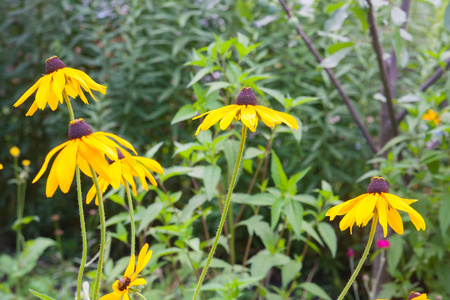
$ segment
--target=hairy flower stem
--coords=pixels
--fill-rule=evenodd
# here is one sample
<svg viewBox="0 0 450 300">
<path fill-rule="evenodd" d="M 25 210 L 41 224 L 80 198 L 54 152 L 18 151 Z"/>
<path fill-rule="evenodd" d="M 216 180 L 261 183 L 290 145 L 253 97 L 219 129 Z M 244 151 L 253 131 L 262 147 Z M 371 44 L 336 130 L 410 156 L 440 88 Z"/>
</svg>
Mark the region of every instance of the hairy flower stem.
<svg viewBox="0 0 450 300">
<path fill-rule="evenodd" d="M 90 167 L 91 171 L 93 180 L 96 188 L 98 200 L 101 233 L 99 257 L 97 270 L 96 279 L 94 285 L 94 290 L 92 300 L 97 300 L 98 298 L 99 291 L 101 284 L 102 271 L 103 267 L 104 255 L 106 236 L 106 224 L 103 201 L 101 192 L 98 181 L 97 176 L 91 165 Z"/>
<path fill-rule="evenodd" d="M 70 100 L 67 93 L 65 89 L 63 89 L 63 95 L 65 99 L 66 103 L 67 104 L 70 117 L 70 120 L 73 121 L 74 121 L 74 117 L 73 108 L 72 108 Z"/>
<path fill-rule="evenodd" d="M 76 166 L 76 178 L 77 186 L 78 204 L 80 220 L 80 224 L 82 236 L 82 256 L 78 275 L 77 284 L 77 300 L 81 300 L 82 279 L 87 257 L 87 239 L 85 219 L 84 215 L 83 206 L 83 200 L 81 187 L 81 183 L 80 170 L 78 166 Z"/>
<path fill-rule="evenodd" d="M 371 247 L 375 235 L 376 227 L 378 220 L 378 214 L 376 213 L 373 218 L 369 238 L 366 246 L 360 261 L 357 266 L 350 279 L 344 288 L 337 300 L 343 300 L 345 296 L 355 280 L 365 261 L 367 257 Z"/>
<path fill-rule="evenodd" d="M 134 211 L 132 199 L 129 186 L 128 184 L 129 183 L 124 180 L 125 184 L 126 193 L 128 201 L 129 210 L 131 229 L 131 255 L 135 254 L 135 228 L 134 215 Z"/>
<path fill-rule="evenodd" d="M 228 210 L 230 206 L 231 201 L 231 197 L 233 192 L 236 181 L 237 176 L 241 162 L 246 138 L 247 128 L 245 125 L 243 125 L 241 138 L 240 145 L 235 166 L 233 172 L 223 211 L 214 241 L 205 265 L 203 269 L 199 280 L 194 293 L 193 300 L 196 300 L 199 294 L 201 286 L 206 274 L 217 246 L 225 221 Z"/>
</svg>

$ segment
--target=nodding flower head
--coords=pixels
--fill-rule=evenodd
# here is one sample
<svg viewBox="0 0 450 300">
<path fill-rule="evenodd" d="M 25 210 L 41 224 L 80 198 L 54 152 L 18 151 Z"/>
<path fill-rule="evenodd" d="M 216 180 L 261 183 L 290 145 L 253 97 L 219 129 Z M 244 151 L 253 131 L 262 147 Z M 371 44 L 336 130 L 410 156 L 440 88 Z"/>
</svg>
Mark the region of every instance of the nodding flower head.
<svg viewBox="0 0 450 300">
<path fill-rule="evenodd" d="M 85 136 L 89 135 L 93 133 L 93 131 L 89 124 L 88 124 L 84 121 L 85 120 L 81 118 L 70 122 L 68 136 L 70 140 L 76 139 Z"/>
<path fill-rule="evenodd" d="M 45 71 L 47 75 L 54 72 L 58 70 L 66 67 L 64 63 L 56 56 L 51 56 L 53 57 L 48 58 L 45 63 Z"/>
<path fill-rule="evenodd" d="M 236 104 L 239 105 L 253 105 L 253 106 L 257 105 L 257 99 L 251 88 L 252 87 L 243 87 L 240 92 L 236 99 Z"/>
</svg>

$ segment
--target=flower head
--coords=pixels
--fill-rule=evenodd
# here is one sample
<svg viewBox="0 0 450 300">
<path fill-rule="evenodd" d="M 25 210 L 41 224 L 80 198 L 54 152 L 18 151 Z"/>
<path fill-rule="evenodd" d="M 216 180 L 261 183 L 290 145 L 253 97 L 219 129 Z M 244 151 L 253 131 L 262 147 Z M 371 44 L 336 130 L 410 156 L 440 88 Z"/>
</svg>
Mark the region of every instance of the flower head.
<svg viewBox="0 0 450 300">
<path fill-rule="evenodd" d="M 192 119 L 196 119 L 206 115 L 207 115 L 201 125 L 197 128 L 196 136 L 200 130 L 205 131 L 215 124 L 220 121 L 219 125 L 222 130 L 224 130 L 230 125 L 233 120 L 240 120 L 253 132 L 255 132 L 259 120 L 263 121 L 267 126 L 273 128 L 275 124 L 279 124 L 284 123 L 292 129 L 298 129 L 299 126 L 296 120 L 288 114 L 276 111 L 263 106 L 257 105 L 257 100 L 255 95 L 250 87 L 244 87 L 238 96 L 235 105 L 229 105 L 218 109 L 207 112 Z"/>
<path fill-rule="evenodd" d="M 3 165 L 1 163 L 0 165 L 0 170 L 4 169 L 3 168 Z"/>
<path fill-rule="evenodd" d="M 37 81 L 31 88 L 26 91 L 14 105 L 16 107 L 22 104 L 27 99 L 37 90 L 35 99 L 26 115 L 27 116 L 32 116 L 38 108 L 42 110 L 46 107 L 47 103 L 52 110 L 56 110 L 58 103 L 63 103 L 63 92 L 74 99 L 78 94 L 85 104 L 89 104 L 81 88 L 82 88 L 91 95 L 94 100 L 96 100 L 90 89 L 98 91 L 104 95 L 106 92 L 106 87 L 97 83 L 91 79 L 88 75 L 81 71 L 76 69 L 66 67 L 64 63 L 56 56 L 52 56 L 46 60 L 45 70 L 46 74 Z"/>
<path fill-rule="evenodd" d="M 429 300 L 426 293 L 422 294 L 418 293 L 420 292 L 413 292 L 415 291 L 411 292 L 409 296 L 408 295 L 408 300 Z"/>
<path fill-rule="evenodd" d="M 151 258 L 152 254 L 151 250 L 147 252 L 149 245 L 145 244 L 141 250 L 139 254 L 137 264 L 135 268 L 135 255 L 133 254 L 123 276 L 120 280 L 115 281 L 112 286 L 113 290 L 113 293 L 108 294 L 100 298 L 100 300 L 119 300 L 123 298 L 125 300 L 129 300 L 129 289 L 134 286 L 142 285 L 146 285 L 146 280 L 142 278 L 136 278 L 139 274 L 149 262 Z"/>
<path fill-rule="evenodd" d="M 10 154 L 14 157 L 18 157 L 20 154 L 20 149 L 16 146 L 12 146 L 14 147 L 10 148 Z"/>
<path fill-rule="evenodd" d="M 122 147 L 108 137 L 114 138 L 117 142 L 135 152 L 133 146 L 125 140 L 115 135 L 104 132 L 93 132 L 91 127 L 82 119 L 78 119 L 70 122 L 69 129 L 69 140 L 51 150 L 46 157 L 43 165 L 39 172 L 34 179 L 33 183 L 37 181 L 43 174 L 46 170 L 49 162 L 55 153 L 60 152 L 55 159 L 47 179 L 46 192 L 47 197 L 52 197 L 58 186 L 64 193 L 68 192 L 72 183 L 75 171 L 77 165 L 81 171 L 89 176 L 91 175 L 90 165 L 101 177 L 111 180 L 110 177 L 109 165 L 105 158 L 105 155 L 112 160 L 118 160 L 116 149 Z"/>
<path fill-rule="evenodd" d="M 430 121 L 434 122 L 435 125 L 438 125 L 440 121 L 440 117 L 434 110 L 430 109 L 422 116 L 423 121 L 424 120 Z"/>
<path fill-rule="evenodd" d="M 31 163 L 30 160 L 23 160 L 22 163 L 22 165 L 26 167 L 29 166 L 30 166 Z"/>
<path fill-rule="evenodd" d="M 104 193 L 110 184 L 116 189 L 122 184 L 125 185 L 125 181 L 131 185 L 133 193 L 136 197 L 137 193 L 134 177 L 138 177 L 142 184 L 144 190 L 148 191 L 148 185 L 146 179 L 147 177 L 152 184 L 157 187 L 157 183 L 153 176 L 149 171 L 150 170 L 164 175 L 164 172 L 160 164 L 156 161 L 148 158 L 137 156 L 133 156 L 126 151 L 117 149 L 118 159 L 110 162 L 110 172 L 111 180 L 109 181 L 101 176 L 98 179 L 101 192 Z M 86 199 L 88 205 L 96 194 L 95 186 L 92 186 L 88 193 Z M 95 203 L 98 205 L 98 197 L 97 195 Z"/>
<path fill-rule="evenodd" d="M 377 243 L 378 248 L 380 248 L 385 249 L 390 247 L 390 244 L 388 240 L 382 239 L 381 241 L 380 239 Z"/>
<path fill-rule="evenodd" d="M 402 220 L 398 210 L 407 212 L 417 230 L 425 230 L 425 222 L 421 215 L 409 206 L 418 200 L 404 199 L 389 193 L 389 187 L 383 177 L 373 177 L 367 189 L 367 193 L 333 207 L 328 210 L 326 214 L 332 220 L 338 215 L 345 215 L 340 224 L 340 229 L 343 231 L 350 227 L 350 233 L 352 233 L 352 228 L 355 223 L 359 226 L 365 226 L 375 214 L 378 218 L 380 223 L 383 228 L 385 238 L 387 234 L 387 223 L 391 226 L 394 231 L 400 234 L 404 232 Z"/>
<path fill-rule="evenodd" d="M 350 258 L 354 256 L 355 254 L 354 250 L 352 248 L 348 248 L 346 255 L 347 258 Z"/>
</svg>

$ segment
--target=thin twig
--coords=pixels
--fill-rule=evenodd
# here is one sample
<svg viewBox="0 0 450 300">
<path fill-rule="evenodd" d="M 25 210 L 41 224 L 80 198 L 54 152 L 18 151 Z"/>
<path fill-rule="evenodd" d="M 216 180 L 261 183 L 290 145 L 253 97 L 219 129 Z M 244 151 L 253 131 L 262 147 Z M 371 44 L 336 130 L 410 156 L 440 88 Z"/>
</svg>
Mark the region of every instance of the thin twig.
<svg viewBox="0 0 450 300">
<path fill-rule="evenodd" d="M 368 130 L 362 121 L 357 114 L 353 106 L 349 97 L 344 90 L 340 82 L 336 77 L 332 70 L 328 68 L 324 68 L 331 80 L 334 85 L 343 99 L 353 118 L 363 134 L 373 152 L 375 153 L 379 150 L 374 141 Z M 299 25 L 297 23 L 296 28 L 297 32 L 302 38 L 311 52 L 319 63 L 321 63 L 323 59 L 313 45 L 311 41 Z M 287 6 L 284 0 L 279 0 L 279 2 L 290 19 L 293 16 L 291 10 Z"/>
<path fill-rule="evenodd" d="M 385 64 L 383 58 L 384 51 L 380 42 L 377 28 L 376 21 L 374 15 L 373 8 L 371 0 L 367 0 L 369 8 L 368 13 L 368 18 L 369 30 L 372 37 L 372 43 L 374 50 L 376 54 L 377 60 L 379 67 L 381 80 L 383 85 L 384 93 L 386 98 L 391 126 L 394 136 L 398 135 L 398 129 L 395 114 L 393 102 L 393 97 L 394 97 L 390 84 Z"/>
</svg>

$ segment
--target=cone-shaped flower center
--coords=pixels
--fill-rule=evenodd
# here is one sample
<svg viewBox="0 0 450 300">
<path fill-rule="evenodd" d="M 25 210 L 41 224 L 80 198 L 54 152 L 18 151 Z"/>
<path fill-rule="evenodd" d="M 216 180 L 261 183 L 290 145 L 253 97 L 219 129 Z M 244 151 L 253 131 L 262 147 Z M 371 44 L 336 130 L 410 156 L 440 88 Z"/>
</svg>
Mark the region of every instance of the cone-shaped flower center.
<svg viewBox="0 0 450 300">
<path fill-rule="evenodd" d="M 68 136 L 70 140 L 79 138 L 92 134 L 93 132 L 92 128 L 84 121 L 85 120 L 81 118 L 70 122 Z"/>
<path fill-rule="evenodd" d="M 367 193 L 389 193 L 389 187 L 386 181 L 383 177 L 379 177 L 375 176 L 376 177 L 373 177 L 370 183 L 367 188 Z"/>
<path fill-rule="evenodd" d="M 119 280 L 118 287 L 119 291 L 123 291 L 124 290 L 130 285 L 131 281 L 132 280 L 128 277 L 124 277 Z"/>
<path fill-rule="evenodd" d="M 241 91 L 237 97 L 236 102 L 237 105 L 253 105 L 253 106 L 257 105 L 257 99 L 255 95 L 250 87 L 245 87 L 241 89 Z"/>
<path fill-rule="evenodd" d="M 116 148 L 117 153 L 119 161 L 120 160 L 125 158 L 125 157 L 121 151 L 120 150 Z M 107 157 L 108 162 L 110 165 L 116 161 L 111 160 L 108 158 Z"/>
<path fill-rule="evenodd" d="M 421 296 L 422 295 L 418 292 L 411 292 L 409 296 L 408 295 L 408 300 L 411 300 L 417 297 Z"/>
<path fill-rule="evenodd" d="M 62 68 L 64 68 L 66 67 L 64 63 L 56 56 L 52 56 L 46 60 L 45 69 L 46 74 L 49 74 L 54 72 Z"/>
</svg>

